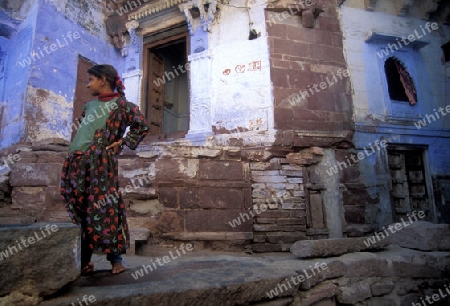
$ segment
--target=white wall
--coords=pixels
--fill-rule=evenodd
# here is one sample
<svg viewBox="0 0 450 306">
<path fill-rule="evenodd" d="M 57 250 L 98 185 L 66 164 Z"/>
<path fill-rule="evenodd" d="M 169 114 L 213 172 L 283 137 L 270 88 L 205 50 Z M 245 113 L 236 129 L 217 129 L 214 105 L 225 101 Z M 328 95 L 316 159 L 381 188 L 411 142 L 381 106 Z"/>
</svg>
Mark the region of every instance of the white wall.
<svg viewBox="0 0 450 306">
<path fill-rule="evenodd" d="M 219 128 L 224 128 L 228 130 L 233 130 L 240 128 L 251 130 L 267 130 L 273 128 L 273 98 L 270 77 L 269 51 L 264 23 L 264 1 L 259 0 L 251 4 L 250 15 L 246 9 L 223 5 L 220 11 L 219 22 L 215 22 L 211 29 L 209 44 L 212 57 L 211 93 L 212 97 L 212 124 Z M 262 35 L 256 39 L 249 41 L 249 15 L 253 22 L 253 27 Z M 244 1 L 232 1 L 232 6 L 244 7 L 248 4 Z M 252 70 L 252 62 L 256 62 L 257 67 Z M 225 73 L 228 68 L 229 74 Z"/>
</svg>

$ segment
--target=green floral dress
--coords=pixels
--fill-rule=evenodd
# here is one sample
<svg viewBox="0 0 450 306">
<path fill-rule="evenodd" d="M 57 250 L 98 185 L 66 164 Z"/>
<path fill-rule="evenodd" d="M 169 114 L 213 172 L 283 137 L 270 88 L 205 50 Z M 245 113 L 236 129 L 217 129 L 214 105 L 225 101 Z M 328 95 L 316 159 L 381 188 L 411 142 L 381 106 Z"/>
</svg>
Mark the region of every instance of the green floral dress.
<svg viewBox="0 0 450 306">
<path fill-rule="evenodd" d="M 125 206 L 119 189 L 118 174 L 118 161 L 112 149 L 106 150 L 107 146 L 120 139 L 129 125 L 130 129 L 123 139 L 123 144 L 134 150 L 146 135 L 148 131 L 148 126 L 143 116 L 136 105 L 120 97 L 116 101 L 118 107 L 110 111 L 104 128 L 96 130 L 92 141 L 87 151 L 70 151 L 65 159 L 62 169 L 61 178 L 61 195 L 73 223 L 81 225 L 82 229 L 82 239 L 88 241 L 91 250 L 108 253 L 124 253 L 129 246 L 129 231 L 127 223 Z M 82 116 L 84 118 L 86 112 L 84 108 Z"/>
</svg>

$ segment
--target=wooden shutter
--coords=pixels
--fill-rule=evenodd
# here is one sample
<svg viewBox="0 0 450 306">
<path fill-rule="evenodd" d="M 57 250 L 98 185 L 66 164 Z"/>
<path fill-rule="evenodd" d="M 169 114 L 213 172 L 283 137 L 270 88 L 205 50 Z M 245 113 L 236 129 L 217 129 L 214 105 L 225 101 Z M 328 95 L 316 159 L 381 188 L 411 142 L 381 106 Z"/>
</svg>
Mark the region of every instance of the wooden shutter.
<svg viewBox="0 0 450 306">
<path fill-rule="evenodd" d="M 162 134 L 163 129 L 164 85 L 165 80 L 164 71 L 164 63 L 163 59 L 152 52 L 149 52 L 149 66 L 147 92 L 147 117 L 149 122 L 150 128 L 150 134 L 155 135 Z"/>
</svg>

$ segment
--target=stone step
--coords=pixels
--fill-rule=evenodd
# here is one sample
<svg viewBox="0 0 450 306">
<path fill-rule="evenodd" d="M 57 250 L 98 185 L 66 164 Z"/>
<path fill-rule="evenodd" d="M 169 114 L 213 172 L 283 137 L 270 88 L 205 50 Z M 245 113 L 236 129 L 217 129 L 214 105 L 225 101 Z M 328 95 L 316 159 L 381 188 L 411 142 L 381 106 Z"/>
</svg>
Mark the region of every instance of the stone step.
<svg viewBox="0 0 450 306">
<path fill-rule="evenodd" d="M 131 248 L 127 249 L 127 254 L 130 255 L 135 255 L 136 253 L 136 241 L 144 241 L 146 242 L 150 236 L 150 230 L 146 228 L 130 228 L 130 247 Z"/>
</svg>

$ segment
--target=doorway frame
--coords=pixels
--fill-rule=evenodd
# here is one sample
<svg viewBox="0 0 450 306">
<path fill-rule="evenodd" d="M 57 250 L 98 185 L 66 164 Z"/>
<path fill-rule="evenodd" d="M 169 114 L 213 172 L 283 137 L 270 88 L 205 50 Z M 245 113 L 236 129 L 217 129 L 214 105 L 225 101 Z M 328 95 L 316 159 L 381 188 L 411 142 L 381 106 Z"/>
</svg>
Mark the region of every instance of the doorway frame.
<svg viewBox="0 0 450 306">
<path fill-rule="evenodd" d="M 148 43 L 143 45 L 143 76 L 141 90 L 141 97 L 143 97 L 144 104 L 144 108 L 143 112 L 146 113 L 148 105 L 147 97 L 148 85 L 148 72 L 149 58 L 151 50 L 158 46 L 162 46 L 171 42 L 182 39 L 184 38 L 186 43 L 186 62 L 187 64 L 190 52 L 190 36 L 189 32 L 183 32 L 154 42 Z M 154 135 L 147 135 L 147 138 L 151 141 L 172 140 L 182 138 L 188 133 L 190 126 L 191 110 L 190 110 L 191 74 L 190 68 L 187 72 L 188 85 L 187 83 L 189 104 L 188 122 L 188 126 L 187 130 L 170 133 L 166 134 Z"/>
<path fill-rule="evenodd" d="M 430 174 L 429 163 L 429 151 L 428 153 L 429 145 L 421 145 L 399 144 L 394 144 L 388 143 L 386 148 L 387 154 L 386 153 L 387 163 L 388 166 L 389 162 L 389 151 L 412 151 L 414 150 L 422 152 L 422 160 L 423 164 L 426 187 L 430 208 L 430 222 L 437 223 L 437 210 L 434 197 L 433 182 Z M 395 214 L 395 208 L 393 207 L 392 190 L 393 187 L 391 175 L 390 177 L 391 182 L 389 188 L 393 217 L 393 222 L 395 222 L 394 216 Z"/>
</svg>

